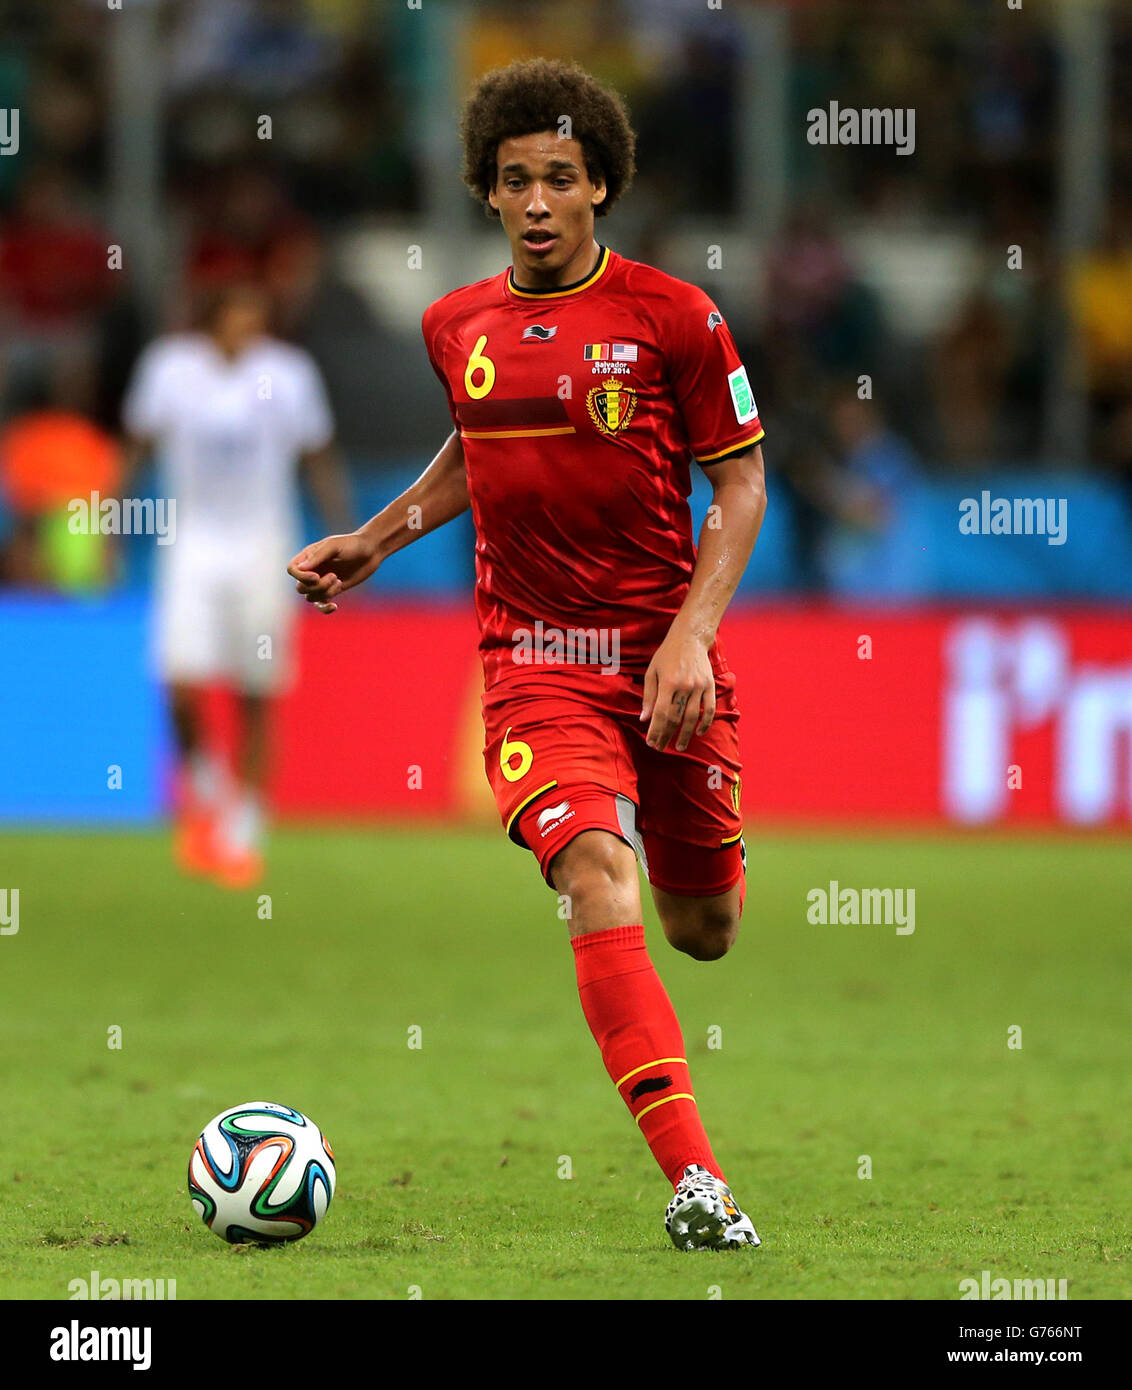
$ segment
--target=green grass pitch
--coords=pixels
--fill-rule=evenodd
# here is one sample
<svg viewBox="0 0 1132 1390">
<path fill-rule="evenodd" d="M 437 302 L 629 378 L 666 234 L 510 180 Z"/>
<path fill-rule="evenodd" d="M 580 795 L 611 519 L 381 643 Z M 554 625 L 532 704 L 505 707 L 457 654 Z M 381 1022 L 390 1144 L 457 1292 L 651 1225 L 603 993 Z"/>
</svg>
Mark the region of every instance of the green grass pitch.
<svg viewBox="0 0 1132 1390">
<path fill-rule="evenodd" d="M 0 838 L 5 883 L 20 888 L 19 934 L 0 936 L 0 1015 L 4 1116 L 0 1145 L 0 1296 L 59 1299 L 88 1277 L 176 1279 L 177 1298 L 456 1299 L 956 1299 L 963 1277 L 1067 1278 L 1070 1300 L 1127 1296 L 1130 1173 L 1126 1045 L 1132 855 L 1121 839 L 748 834 L 750 887 L 741 941 L 724 961 L 699 964 L 670 950 L 648 908 L 649 945 L 683 1023 L 702 1114 L 728 1178 L 765 1241 L 760 1251 L 678 1254 L 662 1229 L 669 1189 L 606 1076 L 579 1009 L 566 928 L 531 859 L 492 831 L 281 829 L 269 872 L 270 920 L 260 918 L 256 893 L 234 894 L 174 875 L 166 834 L 10 834 Z M 308 1240 L 275 1249 L 229 1247 L 205 1230 L 186 1197 L 185 1167 L 196 1133 L 216 1111 L 254 1098 L 282 1101 L 309 1113 L 328 1133 L 338 1158 L 338 1192 L 324 1223 Z M 915 934 L 880 926 L 810 925 L 805 893 L 836 878 L 843 886 L 916 888 Z"/>
</svg>

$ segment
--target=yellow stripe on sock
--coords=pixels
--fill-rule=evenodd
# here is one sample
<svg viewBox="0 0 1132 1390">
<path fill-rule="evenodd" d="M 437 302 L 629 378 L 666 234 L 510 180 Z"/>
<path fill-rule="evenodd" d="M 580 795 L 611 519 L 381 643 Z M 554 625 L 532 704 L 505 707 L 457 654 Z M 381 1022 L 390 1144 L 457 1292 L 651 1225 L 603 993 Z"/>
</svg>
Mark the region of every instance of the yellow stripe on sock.
<svg viewBox="0 0 1132 1390">
<path fill-rule="evenodd" d="M 616 1083 L 617 1090 L 628 1080 L 651 1067 L 671 1063 L 680 1063 L 687 1065 L 685 1057 L 667 1057 L 650 1062 L 630 1071 Z"/>
<path fill-rule="evenodd" d="M 691 1101 L 695 1104 L 695 1097 L 687 1093 L 680 1093 L 665 1097 L 654 1102 L 638 1113 L 636 1117 L 636 1121 L 639 1127 L 642 1120 L 646 1115 L 660 1106 L 679 1099 L 687 1099 Z"/>
</svg>

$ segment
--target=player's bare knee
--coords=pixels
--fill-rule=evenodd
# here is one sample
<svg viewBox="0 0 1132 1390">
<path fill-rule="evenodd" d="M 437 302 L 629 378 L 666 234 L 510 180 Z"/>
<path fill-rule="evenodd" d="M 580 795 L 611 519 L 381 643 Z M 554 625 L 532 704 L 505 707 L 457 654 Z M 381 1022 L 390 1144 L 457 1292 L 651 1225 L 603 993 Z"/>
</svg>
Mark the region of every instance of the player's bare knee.
<svg viewBox="0 0 1132 1390">
<path fill-rule="evenodd" d="M 674 944 L 680 950 L 698 961 L 706 962 L 718 960 L 728 953 L 735 940 L 737 929 L 726 929 L 705 927 L 694 933 L 690 933 Z"/>
<path fill-rule="evenodd" d="M 715 961 L 726 955 L 734 943 L 739 929 L 739 914 L 728 904 L 706 902 L 693 911 L 681 913 L 677 919 L 664 922 L 666 936 L 672 946 L 698 961 Z"/>
<path fill-rule="evenodd" d="M 712 922 L 705 925 L 700 940 L 700 952 L 695 959 L 708 961 L 720 959 L 730 951 L 735 942 L 739 927 L 738 919 L 729 919 L 725 922 Z"/>
<path fill-rule="evenodd" d="M 627 923 L 641 922 L 641 901 L 637 878 L 637 859 L 630 847 L 614 835 L 597 830 L 577 834 L 551 861 L 551 876 L 555 890 L 567 902 L 567 917 L 572 935 Z"/>
<path fill-rule="evenodd" d="M 571 900 L 572 912 L 620 898 L 635 886 L 636 862 L 632 851 L 625 843 L 609 833 L 598 831 L 585 831 L 574 838 L 552 861 L 551 874 L 556 890 Z"/>
</svg>

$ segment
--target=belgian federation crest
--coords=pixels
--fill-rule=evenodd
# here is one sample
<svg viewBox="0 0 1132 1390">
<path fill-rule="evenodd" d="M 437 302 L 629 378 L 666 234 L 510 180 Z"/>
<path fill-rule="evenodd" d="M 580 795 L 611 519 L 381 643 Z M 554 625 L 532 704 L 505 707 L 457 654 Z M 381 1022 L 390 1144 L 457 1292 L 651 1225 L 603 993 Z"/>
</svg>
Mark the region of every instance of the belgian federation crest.
<svg viewBox="0 0 1132 1390">
<path fill-rule="evenodd" d="M 625 429 L 631 420 L 637 404 L 637 391 L 617 377 L 608 377 L 588 391 L 586 398 L 587 410 L 595 426 L 604 434 L 613 435 Z"/>
</svg>

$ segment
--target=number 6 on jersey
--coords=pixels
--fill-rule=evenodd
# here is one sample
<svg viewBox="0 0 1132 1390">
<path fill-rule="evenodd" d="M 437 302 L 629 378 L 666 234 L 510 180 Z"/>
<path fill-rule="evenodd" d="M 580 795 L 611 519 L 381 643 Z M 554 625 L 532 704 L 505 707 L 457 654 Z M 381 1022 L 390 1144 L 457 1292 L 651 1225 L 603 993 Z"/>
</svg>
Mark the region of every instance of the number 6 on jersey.
<svg viewBox="0 0 1132 1390">
<path fill-rule="evenodd" d="M 464 385 L 469 397 L 475 401 L 488 395 L 494 386 L 496 371 L 494 362 L 482 353 L 488 341 L 485 333 L 478 338 L 467 362 L 464 378 Z M 475 372 L 482 372 L 484 378 L 478 384 L 473 381 Z"/>
<path fill-rule="evenodd" d="M 522 779 L 530 769 L 533 761 L 533 752 L 528 744 L 520 740 L 509 740 L 511 730 L 509 726 L 504 736 L 500 750 L 500 764 L 502 772 L 508 781 L 517 781 Z M 519 760 L 518 765 L 514 768 L 510 762 L 517 756 Z"/>
</svg>

